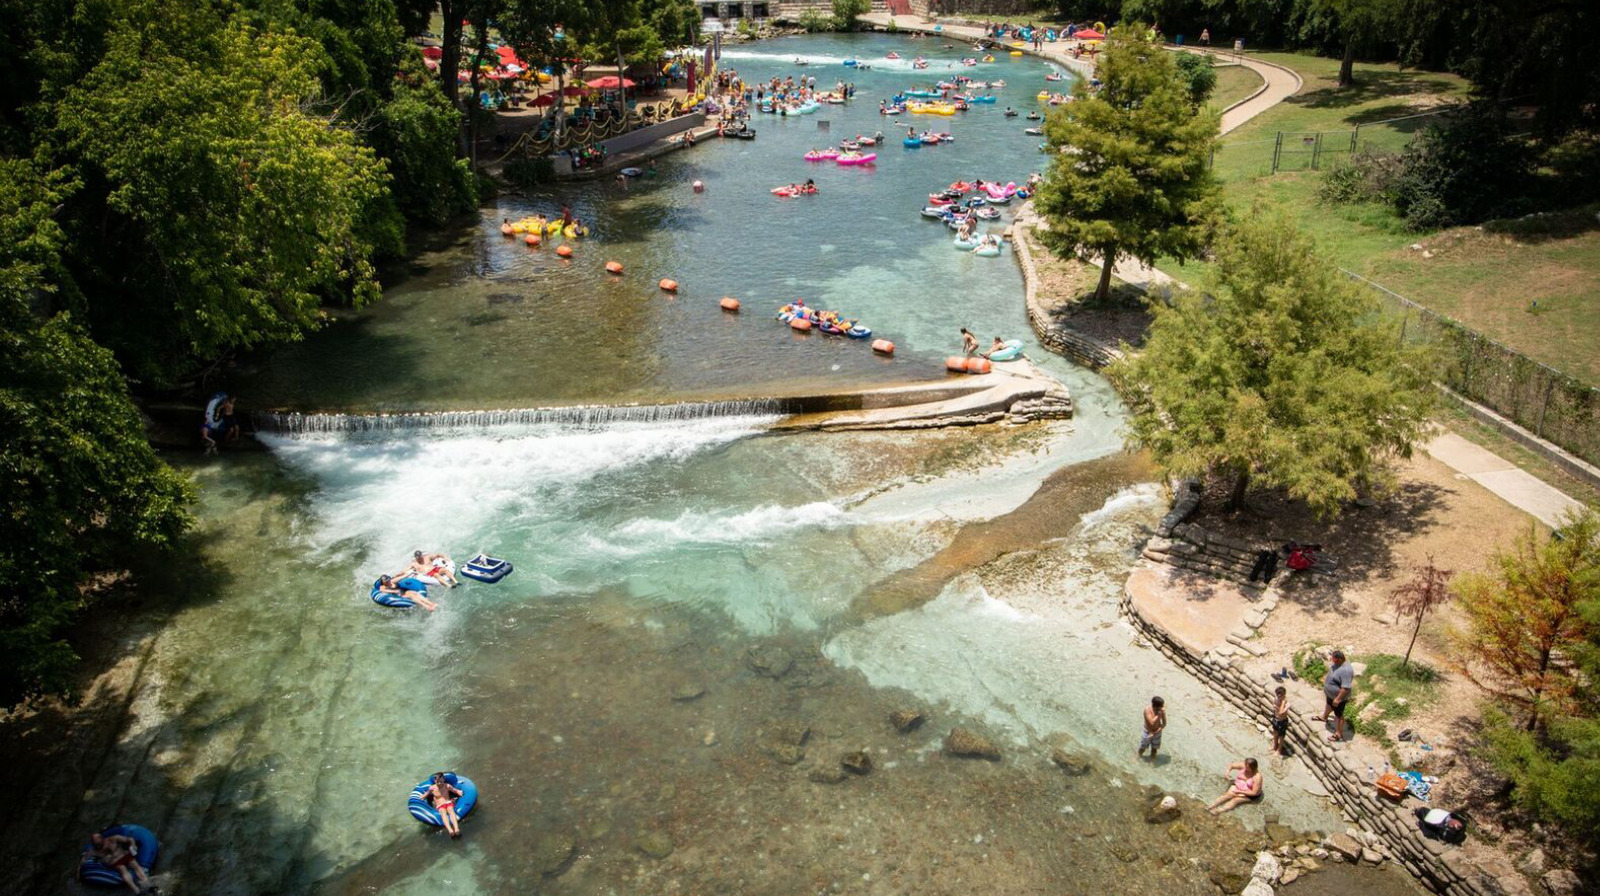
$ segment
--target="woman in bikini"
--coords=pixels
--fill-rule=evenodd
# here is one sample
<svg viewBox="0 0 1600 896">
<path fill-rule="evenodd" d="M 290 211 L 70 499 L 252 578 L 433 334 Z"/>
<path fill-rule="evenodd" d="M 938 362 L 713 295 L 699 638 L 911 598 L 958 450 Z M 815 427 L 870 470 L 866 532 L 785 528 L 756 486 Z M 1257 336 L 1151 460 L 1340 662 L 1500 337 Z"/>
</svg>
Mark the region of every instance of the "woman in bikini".
<svg viewBox="0 0 1600 896">
<path fill-rule="evenodd" d="M 455 810 L 456 801 L 464 792 L 445 781 L 445 773 L 439 772 L 434 775 L 426 798 L 433 806 L 440 816 L 445 831 L 453 838 L 460 838 L 459 818 Z"/>
<path fill-rule="evenodd" d="M 1230 811 L 1240 805 L 1259 800 L 1263 792 L 1263 778 L 1255 758 L 1247 758 L 1240 762 L 1231 763 L 1228 768 L 1228 775 L 1233 781 L 1228 790 L 1207 808 L 1213 814 L 1220 814 Z"/>
</svg>

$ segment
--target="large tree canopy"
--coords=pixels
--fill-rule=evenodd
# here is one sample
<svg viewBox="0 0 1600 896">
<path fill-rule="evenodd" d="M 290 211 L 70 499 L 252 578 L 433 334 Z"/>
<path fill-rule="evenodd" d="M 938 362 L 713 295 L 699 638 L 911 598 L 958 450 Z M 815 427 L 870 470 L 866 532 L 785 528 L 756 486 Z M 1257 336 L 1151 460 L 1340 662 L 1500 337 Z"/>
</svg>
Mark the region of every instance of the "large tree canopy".
<svg viewBox="0 0 1600 896">
<path fill-rule="evenodd" d="M 1333 513 L 1367 487 L 1387 480 L 1386 457 L 1408 454 L 1425 427 L 1435 400 L 1425 360 L 1400 346 L 1396 330 L 1379 316 L 1376 300 L 1343 278 L 1285 218 L 1258 212 L 1225 230 L 1215 246 L 1216 272 L 1206 289 L 1180 292 L 1170 305 L 1152 302 L 1153 322 L 1143 350 L 1108 371 L 1131 405 L 1131 441 L 1148 448 L 1167 472 L 1179 476 L 1226 475 L 1234 478 L 1236 504 L 1251 481 L 1280 488 L 1323 513 Z"/>
<path fill-rule="evenodd" d="M 1103 299 L 1109 291 L 1112 268 L 1121 257 L 1132 257 L 1151 265 L 1159 257 L 1191 258 L 1203 245 L 1206 224 L 1216 209 L 1216 188 L 1207 163 L 1220 124 L 1216 113 L 1192 103 L 1188 78 L 1181 74 L 1170 54 L 1143 36 L 1149 30 L 1135 25 L 1115 28 L 1096 69 L 1102 85 L 1097 91 L 1080 81 L 1073 101 L 1051 113 L 1045 127 L 1048 143 L 1058 152 L 1034 203 L 1051 225 L 1045 239 L 1064 254 L 1097 253 L 1102 257 L 1102 275 L 1095 296 Z"/>
</svg>

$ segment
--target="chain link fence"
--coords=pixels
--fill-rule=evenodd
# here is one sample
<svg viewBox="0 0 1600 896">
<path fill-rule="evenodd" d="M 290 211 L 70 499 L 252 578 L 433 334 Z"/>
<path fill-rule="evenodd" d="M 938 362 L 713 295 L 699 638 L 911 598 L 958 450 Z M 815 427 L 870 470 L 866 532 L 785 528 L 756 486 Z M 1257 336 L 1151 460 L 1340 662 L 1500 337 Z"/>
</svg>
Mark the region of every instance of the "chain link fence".
<svg viewBox="0 0 1600 896">
<path fill-rule="evenodd" d="M 1331 131 L 1279 131 L 1261 139 L 1218 143 L 1212 153 L 1211 166 L 1234 178 L 1275 174 L 1282 172 L 1326 170 L 1333 163 L 1363 149 L 1392 152 L 1400 152 L 1424 129 L 1439 117 L 1456 111 L 1457 107 L 1448 106 L 1422 113 L 1358 124 L 1354 128 Z"/>
<path fill-rule="evenodd" d="M 1435 379 L 1457 393 L 1487 407 L 1537 435 L 1592 464 L 1600 464 L 1600 390 L 1530 358 L 1359 275 L 1341 268 L 1343 274 L 1373 289 L 1388 311 L 1399 318 L 1401 339 L 1408 343 L 1432 346 L 1438 366 Z"/>
</svg>

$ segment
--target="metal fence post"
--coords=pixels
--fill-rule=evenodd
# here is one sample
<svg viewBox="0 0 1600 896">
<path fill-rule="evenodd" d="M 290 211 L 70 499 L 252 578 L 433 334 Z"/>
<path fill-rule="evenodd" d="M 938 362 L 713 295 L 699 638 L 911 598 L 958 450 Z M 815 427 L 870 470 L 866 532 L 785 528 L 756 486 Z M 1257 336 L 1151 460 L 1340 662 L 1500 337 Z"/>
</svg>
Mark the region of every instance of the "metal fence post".
<svg viewBox="0 0 1600 896">
<path fill-rule="evenodd" d="M 1554 380 L 1547 375 L 1545 377 L 1545 387 L 1540 411 L 1535 429 L 1535 435 L 1542 438 L 1543 425 L 1547 408 L 1554 386 Z"/>
<path fill-rule="evenodd" d="M 1311 164 L 1311 170 L 1318 170 L 1323 134 L 1322 132 L 1317 132 L 1314 139 Z"/>
<path fill-rule="evenodd" d="M 1279 131 L 1276 136 L 1272 160 L 1271 173 L 1276 174 L 1279 169 L 1279 165 L 1283 139 L 1283 132 Z"/>
</svg>

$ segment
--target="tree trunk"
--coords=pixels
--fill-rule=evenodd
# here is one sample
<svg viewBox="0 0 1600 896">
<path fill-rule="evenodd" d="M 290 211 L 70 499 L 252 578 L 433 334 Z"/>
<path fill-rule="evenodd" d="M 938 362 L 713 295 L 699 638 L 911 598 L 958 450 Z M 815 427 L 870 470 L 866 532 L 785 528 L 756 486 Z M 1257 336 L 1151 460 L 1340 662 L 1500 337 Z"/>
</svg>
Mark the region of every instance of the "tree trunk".
<svg viewBox="0 0 1600 896">
<path fill-rule="evenodd" d="M 1339 74 L 1338 87 L 1344 87 L 1353 86 L 1354 82 L 1353 74 L 1354 42 L 1353 38 L 1347 38 L 1341 63 Z"/>
<path fill-rule="evenodd" d="M 619 102 L 620 108 L 625 116 L 627 109 L 626 102 L 626 90 L 624 82 L 626 65 L 620 43 L 616 47 L 618 70 L 618 80 Z"/>
<path fill-rule="evenodd" d="M 1419 612 L 1417 618 L 1413 634 L 1402 662 L 1402 670 L 1407 669 L 1410 657 L 1416 641 L 1420 632 L 1420 626 L 1423 619 L 1423 613 Z"/>
<path fill-rule="evenodd" d="M 1109 296 L 1112 273 L 1116 256 L 1116 247 L 1112 245 L 1102 247 L 1102 272 L 1093 298 L 1098 301 L 1105 301 Z"/>
<path fill-rule="evenodd" d="M 1540 702 L 1542 695 L 1544 677 L 1549 667 L 1551 656 L 1551 650 L 1547 648 L 1540 651 L 1540 662 L 1538 670 L 1538 680 L 1541 684 L 1534 689 L 1531 712 L 1526 727 L 1526 731 L 1533 732 L 1537 730 L 1540 717 Z"/>
<path fill-rule="evenodd" d="M 467 103 L 467 135 L 468 143 L 465 155 L 470 159 L 474 172 L 477 167 L 478 125 L 481 107 L 479 98 L 481 67 L 488 48 L 488 22 L 486 15 L 473 23 L 477 42 L 477 46 L 473 56 L 472 66 L 469 84 L 471 93 Z"/>
<path fill-rule="evenodd" d="M 1244 509 L 1245 496 L 1247 492 L 1251 476 L 1249 468 L 1245 467 L 1237 472 L 1227 509 L 1231 512 L 1236 512 Z"/>
<path fill-rule="evenodd" d="M 460 68 L 460 61 L 462 30 L 462 12 L 458 3 L 451 0 L 443 0 L 441 7 L 443 22 L 441 38 L 441 57 L 439 70 L 442 88 L 446 97 L 453 106 L 457 104 L 459 95 L 458 84 L 458 75 Z"/>
</svg>

